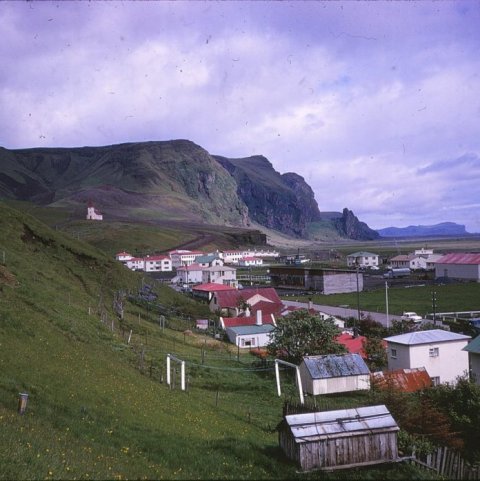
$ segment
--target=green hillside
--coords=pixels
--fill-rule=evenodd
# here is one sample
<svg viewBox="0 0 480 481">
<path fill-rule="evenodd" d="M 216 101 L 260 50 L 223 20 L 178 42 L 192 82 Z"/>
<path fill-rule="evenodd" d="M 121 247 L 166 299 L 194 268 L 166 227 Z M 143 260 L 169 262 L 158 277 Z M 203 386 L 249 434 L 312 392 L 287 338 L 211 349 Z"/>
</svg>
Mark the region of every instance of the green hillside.
<svg viewBox="0 0 480 481">
<path fill-rule="evenodd" d="M 32 217 L 1 204 L 0 222 L 0 479 L 353 479 L 428 479 L 428 475 L 405 463 L 339 473 L 298 474 L 296 467 L 284 459 L 279 448 L 275 427 L 281 419 L 283 399 L 295 396 L 295 386 L 285 377 L 283 398 L 277 397 L 272 370 L 263 369 L 248 352 L 238 353 L 232 346 L 195 332 L 192 319 L 209 316 L 206 307 L 175 293 L 167 287 L 154 287 L 150 294 L 156 296 L 155 302 L 147 303 L 138 298 L 139 292 L 148 290 L 149 278 L 131 272 L 92 246 L 48 227 Z M 329 397 L 318 401 L 321 408 L 330 409 L 371 403 L 367 393 L 350 396 Z M 167 387 L 165 358 L 168 352 L 186 361 L 187 389 L 181 392 L 178 366 L 173 372 L 171 385 Z M 29 394 L 26 412 L 21 416 L 17 410 L 19 392 Z M 114 299 L 124 299 L 122 320 L 113 308 Z M 159 313 L 165 316 L 165 328 L 159 324 Z"/>
</svg>

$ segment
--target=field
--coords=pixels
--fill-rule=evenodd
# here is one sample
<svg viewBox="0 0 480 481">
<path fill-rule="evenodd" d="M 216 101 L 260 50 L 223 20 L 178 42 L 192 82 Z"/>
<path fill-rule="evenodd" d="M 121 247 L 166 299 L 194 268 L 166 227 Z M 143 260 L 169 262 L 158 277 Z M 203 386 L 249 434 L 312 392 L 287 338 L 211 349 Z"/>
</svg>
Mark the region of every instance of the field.
<svg viewBox="0 0 480 481">
<path fill-rule="evenodd" d="M 425 317 L 433 312 L 432 297 L 435 292 L 435 313 L 470 311 L 480 311 L 480 284 L 474 282 L 454 284 L 405 287 L 388 287 L 388 310 L 390 314 L 401 315 L 403 311 L 414 311 Z M 307 302 L 310 297 L 315 304 L 334 306 L 344 306 L 348 305 L 353 308 L 357 308 L 357 294 L 352 292 L 347 294 L 339 294 L 323 295 L 315 294 L 311 296 L 295 296 L 300 300 Z M 386 312 L 387 295 L 385 288 L 359 293 L 361 311 Z"/>
</svg>

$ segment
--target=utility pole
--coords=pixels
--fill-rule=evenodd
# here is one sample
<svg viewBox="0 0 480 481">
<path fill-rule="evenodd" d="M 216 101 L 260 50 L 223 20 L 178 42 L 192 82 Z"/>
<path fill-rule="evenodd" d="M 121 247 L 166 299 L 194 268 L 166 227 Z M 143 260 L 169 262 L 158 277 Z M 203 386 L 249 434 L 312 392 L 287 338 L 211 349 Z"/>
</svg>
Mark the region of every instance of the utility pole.
<svg viewBox="0 0 480 481">
<path fill-rule="evenodd" d="M 360 306 L 359 285 L 359 268 L 358 259 L 357 257 L 355 261 L 356 267 L 356 281 L 357 301 L 357 325 L 354 324 L 354 329 L 353 327 L 354 335 L 355 338 L 357 335 L 357 330 L 360 323 Z"/>
<path fill-rule="evenodd" d="M 389 315 L 388 298 L 388 283 L 386 280 L 385 284 L 386 302 L 386 324 L 387 330 L 389 327 Z"/>
</svg>

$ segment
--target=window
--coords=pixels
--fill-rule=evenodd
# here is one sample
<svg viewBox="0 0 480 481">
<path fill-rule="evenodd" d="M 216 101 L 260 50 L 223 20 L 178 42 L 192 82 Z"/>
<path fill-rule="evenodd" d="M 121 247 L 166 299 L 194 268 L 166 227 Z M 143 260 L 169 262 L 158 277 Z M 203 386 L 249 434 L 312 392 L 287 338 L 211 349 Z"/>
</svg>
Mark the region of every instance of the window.
<svg viewBox="0 0 480 481">
<path fill-rule="evenodd" d="M 391 357 L 395 359 L 397 358 L 397 349 L 392 348 L 391 351 Z"/>
<path fill-rule="evenodd" d="M 434 377 L 431 377 L 431 379 L 433 386 L 438 386 L 440 383 L 440 377 L 438 376 Z"/>
<path fill-rule="evenodd" d="M 439 348 L 437 347 L 433 347 L 435 348 L 429 348 L 429 357 L 438 357 L 439 355 Z"/>
</svg>

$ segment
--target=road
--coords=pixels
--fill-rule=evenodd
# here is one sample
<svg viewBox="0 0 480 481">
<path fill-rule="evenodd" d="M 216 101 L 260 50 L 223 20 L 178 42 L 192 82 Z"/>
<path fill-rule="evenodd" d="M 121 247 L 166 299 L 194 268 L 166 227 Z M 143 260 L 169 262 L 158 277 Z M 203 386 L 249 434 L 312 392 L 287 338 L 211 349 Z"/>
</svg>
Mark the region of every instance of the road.
<svg viewBox="0 0 480 481">
<path fill-rule="evenodd" d="M 312 304 L 312 308 L 330 315 L 345 318 L 354 317 L 356 320 L 358 317 L 358 310 L 349 306 L 341 307 Z M 374 320 L 380 323 L 386 327 L 391 327 L 391 323 L 393 319 L 400 320 L 400 316 L 390 315 L 387 317 L 386 313 L 360 310 L 361 317 L 369 316 Z M 309 304 L 304 302 L 292 301 L 283 300 L 283 303 L 288 306 L 293 306 L 307 308 Z"/>
</svg>

